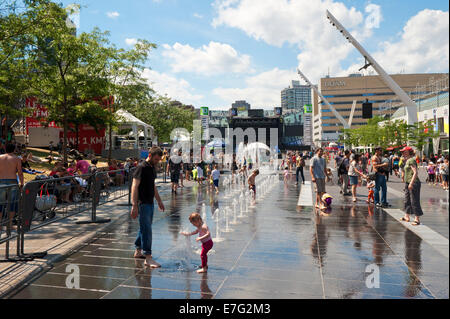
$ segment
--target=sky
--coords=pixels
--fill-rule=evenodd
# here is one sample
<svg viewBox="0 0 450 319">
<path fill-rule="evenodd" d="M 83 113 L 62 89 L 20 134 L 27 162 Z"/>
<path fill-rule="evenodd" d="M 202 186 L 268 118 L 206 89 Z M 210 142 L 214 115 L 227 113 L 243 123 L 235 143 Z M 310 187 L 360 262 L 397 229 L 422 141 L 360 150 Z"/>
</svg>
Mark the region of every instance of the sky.
<svg viewBox="0 0 450 319">
<path fill-rule="evenodd" d="M 90 32 L 95 26 L 110 33 L 110 40 L 118 47 L 129 49 L 140 39 L 145 39 L 158 45 L 151 53 L 143 73 L 157 93 L 197 107 L 207 106 L 211 109 L 228 109 L 235 100 L 246 100 L 255 108 L 272 109 L 280 104 L 280 92 L 294 80 L 300 80 L 296 72 L 297 67 L 315 84 L 323 76 L 346 76 L 357 71 L 364 63 L 360 53 L 326 20 L 326 10 L 330 11 L 352 34 L 388 73 L 428 73 L 449 72 L 449 5 L 447 0 L 360 0 L 174 0 L 89 0 L 65 1 L 61 2 L 65 7 L 75 2 L 81 5 L 80 15 L 74 18 L 80 32 Z"/>
</svg>

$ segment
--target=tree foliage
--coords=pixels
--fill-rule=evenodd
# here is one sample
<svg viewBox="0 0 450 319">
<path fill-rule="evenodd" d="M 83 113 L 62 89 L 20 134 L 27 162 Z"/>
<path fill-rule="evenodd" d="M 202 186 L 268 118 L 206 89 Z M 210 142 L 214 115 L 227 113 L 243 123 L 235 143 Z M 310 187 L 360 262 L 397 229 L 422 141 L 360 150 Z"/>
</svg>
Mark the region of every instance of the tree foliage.
<svg viewBox="0 0 450 319">
<path fill-rule="evenodd" d="M 142 76 L 150 52 L 157 45 L 146 40 L 141 40 L 130 50 L 118 49 L 108 41 L 109 34 L 98 29 L 78 34 L 71 24 L 67 22 L 69 12 L 59 4 L 48 0 L 0 0 L 0 116 L 18 117 L 25 114 L 19 106 L 25 97 L 35 96 L 48 110 L 47 122 L 54 121 L 64 129 L 64 145 L 67 145 L 67 133 L 71 128 L 77 132 L 80 124 L 88 124 L 97 129 L 108 125 L 110 138 L 117 119 L 113 113 L 121 108 L 129 111 L 154 127 L 160 141 L 168 141 L 173 128 L 182 127 L 192 130 L 192 121 L 195 117 L 193 111 L 177 105 L 170 98 L 159 96 L 150 86 L 147 79 Z M 97 101 L 110 96 L 114 97 L 114 106 L 103 107 Z M 67 156 L 63 147 L 65 161 Z"/>
<path fill-rule="evenodd" d="M 383 119 L 379 117 L 374 117 L 368 121 L 368 125 L 352 129 L 344 129 L 339 142 L 354 146 L 382 146 L 383 148 L 400 146 L 412 142 L 414 146 L 416 146 L 419 151 L 423 151 L 423 147 L 429 142 L 430 138 L 434 138 L 438 136 L 438 133 L 434 132 L 434 126 L 433 119 L 425 122 L 418 122 L 413 125 L 409 125 L 403 120 L 396 120 L 383 122 Z"/>
</svg>

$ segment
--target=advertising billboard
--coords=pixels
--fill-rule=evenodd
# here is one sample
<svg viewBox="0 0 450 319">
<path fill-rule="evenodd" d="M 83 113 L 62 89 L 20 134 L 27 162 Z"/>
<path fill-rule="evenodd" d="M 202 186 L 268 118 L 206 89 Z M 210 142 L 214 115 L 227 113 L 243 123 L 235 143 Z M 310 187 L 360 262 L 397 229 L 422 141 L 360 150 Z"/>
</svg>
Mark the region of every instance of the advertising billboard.
<svg viewBox="0 0 450 319">
<path fill-rule="evenodd" d="M 312 112 L 312 105 L 310 104 L 305 104 L 303 108 L 304 109 L 304 113 L 307 114 L 313 113 Z"/>
<path fill-rule="evenodd" d="M 200 116 L 209 116 L 209 108 L 207 107 L 200 107 Z"/>
</svg>

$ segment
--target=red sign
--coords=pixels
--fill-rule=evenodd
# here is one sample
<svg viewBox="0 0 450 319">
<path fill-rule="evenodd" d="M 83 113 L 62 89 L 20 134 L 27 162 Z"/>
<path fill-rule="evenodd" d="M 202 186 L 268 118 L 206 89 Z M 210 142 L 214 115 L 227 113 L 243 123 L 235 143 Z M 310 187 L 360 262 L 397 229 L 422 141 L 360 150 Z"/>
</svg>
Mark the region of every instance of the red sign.
<svg viewBox="0 0 450 319">
<path fill-rule="evenodd" d="M 37 99 L 35 98 L 27 98 L 26 101 L 26 107 L 29 108 L 33 109 L 33 113 L 31 117 L 26 117 L 26 132 L 28 135 L 28 128 L 31 127 L 35 128 L 38 127 L 44 127 L 47 122 L 46 119 L 48 116 L 48 110 L 44 107 L 37 103 Z M 50 127 L 59 128 L 54 121 L 48 123 L 48 127 Z"/>
<path fill-rule="evenodd" d="M 91 150 L 96 154 L 100 154 L 104 148 L 106 140 L 105 135 L 105 128 L 100 128 L 97 133 L 94 128 L 88 125 L 79 125 L 78 142 L 78 150 L 81 152 Z M 33 115 L 29 117 L 26 117 L 26 129 L 27 135 L 29 127 L 37 128 L 46 126 L 48 115 L 48 110 L 43 106 L 37 103 L 37 98 L 26 98 L 26 107 L 33 109 Z M 72 125 L 67 135 L 69 145 L 71 144 L 76 145 L 76 133 Z M 98 99 L 103 105 L 107 106 L 114 103 L 113 97 L 105 99 Z M 62 142 L 63 136 L 63 131 L 61 127 L 57 126 L 55 122 L 53 121 L 48 123 L 48 127 L 58 128 L 61 129 L 60 134 L 60 139 Z"/>
<path fill-rule="evenodd" d="M 78 138 L 78 150 L 81 152 L 85 152 L 91 150 L 96 154 L 100 154 L 104 148 L 106 140 L 105 133 L 105 128 L 99 129 L 97 133 L 93 127 L 86 125 L 80 125 L 79 129 Z M 76 133 L 73 128 L 68 131 L 67 137 L 69 145 L 76 145 Z M 60 139 L 63 140 L 63 132 L 61 129 L 60 134 Z"/>
</svg>

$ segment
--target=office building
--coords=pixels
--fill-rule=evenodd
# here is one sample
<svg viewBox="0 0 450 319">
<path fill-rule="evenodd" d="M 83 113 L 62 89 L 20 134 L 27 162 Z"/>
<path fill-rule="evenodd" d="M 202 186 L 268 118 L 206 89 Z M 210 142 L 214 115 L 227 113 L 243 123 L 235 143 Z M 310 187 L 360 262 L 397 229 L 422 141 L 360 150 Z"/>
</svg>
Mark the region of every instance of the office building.
<svg viewBox="0 0 450 319">
<path fill-rule="evenodd" d="M 299 81 L 291 81 L 291 85 L 287 88 L 283 89 L 281 92 L 281 106 L 284 114 L 288 113 L 293 112 L 303 111 L 304 104 L 311 104 L 311 90 L 308 85 L 301 85 Z"/>
<path fill-rule="evenodd" d="M 372 116 L 392 116 L 398 108 L 396 105 L 400 100 L 382 80 L 378 75 L 362 76 L 357 76 L 353 75 L 346 77 L 328 77 L 320 79 L 319 90 L 328 101 L 339 113 L 343 117 L 345 121 L 349 121 L 353 101 L 356 101 L 356 106 L 351 126 L 351 128 L 356 128 L 367 124 L 368 119 L 363 119 L 362 112 L 362 104 L 367 101 L 372 104 Z M 319 99 L 316 93 L 313 93 L 313 141 L 316 146 L 326 146 L 331 142 L 337 142 L 344 126 L 334 115 L 325 103 Z M 425 92 L 420 92 L 422 86 L 428 83 L 449 76 L 445 73 L 433 73 L 429 74 L 401 74 L 391 75 L 394 81 L 407 93 L 414 99 L 415 95 L 427 93 Z"/>
</svg>

